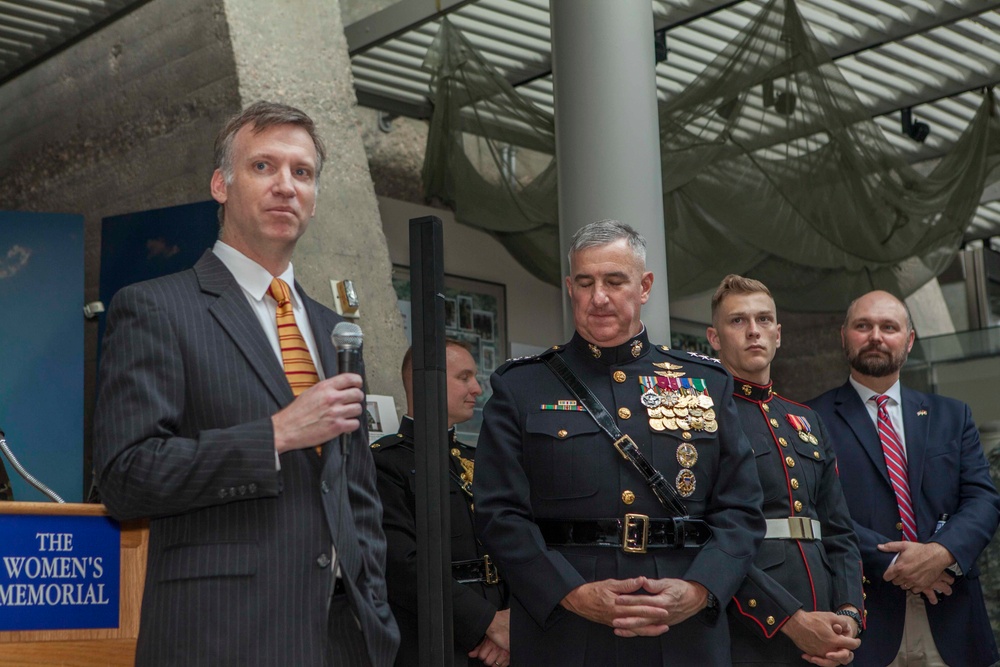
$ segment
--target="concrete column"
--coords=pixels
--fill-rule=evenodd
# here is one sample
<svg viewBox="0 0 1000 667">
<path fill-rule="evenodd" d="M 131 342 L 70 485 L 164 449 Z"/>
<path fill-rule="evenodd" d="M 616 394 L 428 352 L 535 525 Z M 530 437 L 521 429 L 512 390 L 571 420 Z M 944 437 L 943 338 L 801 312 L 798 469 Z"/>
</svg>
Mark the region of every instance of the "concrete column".
<svg viewBox="0 0 1000 667">
<path fill-rule="evenodd" d="M 371 392 L 395 396 L 397 407 L 406 408 L 399 368 L 406 346 L 401 320 L 391 282 L 391 264 L 370 172 L 355 113 L 356 98 L 338 1 L 329 0 L 222 0 L 225 8 L 242 106 L 263 98 L 299 106 L 314 118 L 327 145 L 327 162 L 321 177 L 316 216 L 297 246 L 293 260 L 297 277 L 312 297 L 333 308 L 330 279 L 353 279 L 361 302 L 360 325 L 364 332 L 368 386 Z"/>
<path fill-rule="evenodd" d="M 669 313 L 655 73 L 653 13 L 648 0 L 551 0 L 552 49 L 562 262 L 564 275 L 569 274 L 566 254 L 572 234 L 590 222 L 608 218 L 621 220 L 638 230 L 648 240 L 646 267 L 655 275 L 650 301 L 643 307 L 643 320 L 654 343 L 669 343 Z M 564 298 L 564 321 L 567 334 L 573 330 L 572 313 Z"/>
</svg>

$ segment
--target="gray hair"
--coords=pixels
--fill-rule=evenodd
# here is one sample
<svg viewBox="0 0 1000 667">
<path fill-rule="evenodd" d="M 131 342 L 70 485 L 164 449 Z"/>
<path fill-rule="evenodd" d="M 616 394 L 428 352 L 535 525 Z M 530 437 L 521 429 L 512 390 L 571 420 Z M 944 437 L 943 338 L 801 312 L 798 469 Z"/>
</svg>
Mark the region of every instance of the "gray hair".
<svg viewBox="0 0 1000 667">
<path fill-rule="evenodd" d="M 310 116 L 299 109 L 286 104 L 264 101 L 257 101 L 238 114 L 229 119 L 217 137 L 214 148 L 215 167 L 221 171 L 227 184 L 231 184 L 234 175 L 233 154 L 234 138 L 240 129 L 249 125 L 253 133 L 258 133 L 269 127 L 283 125 L 293 125 L 303 128 L 309 135 L 313 142 L 317 156 L 315 177 L 317 185 L 325 158 L 325 147 Z"/>
<path fill-rule="evenodd" d="M 573 235 L 567 257 L 571 265 L 575 253 L 588 248 L 606 245 L 622 239 L 626 240 L 633 253 L 643 266 L 645 265 L 646 253 L 646 241 L 637 231 L 630 226 L 620 221 L 612 219 L 606 219 L 591 223 L 581 228 Z"/>
</svg>

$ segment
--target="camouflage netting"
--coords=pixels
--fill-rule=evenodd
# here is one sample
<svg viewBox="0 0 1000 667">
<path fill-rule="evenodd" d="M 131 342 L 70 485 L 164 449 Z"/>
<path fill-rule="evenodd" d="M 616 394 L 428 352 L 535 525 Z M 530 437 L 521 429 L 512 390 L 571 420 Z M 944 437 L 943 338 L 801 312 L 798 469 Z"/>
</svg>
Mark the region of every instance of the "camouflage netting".
<svg viewBox="0 0 1000 667">
<path fill-rule="evenodd" d="M 1000 176 L 1000 122 L 993 93 L 984 96 L 983 105 L 951 151 L 926 176 L 914 170 L 891 146 L 789 0 L 772 0 L 735 40 L 731 42 L 684 93 L 659 107 L 659 117 L 670 294 L 687 295 L 714 288 L 725 273 L 737 272 L 764 280 L 782 308 L 801 311 L 840 311 L 854 295 L 878 287 L 905 297 L 945 269 L 957 250 L 985 187 Z M 445 20 L 424 64 L 433 73 L 432 93 L 435 106 L 423 170 L 425 194 L 453 208 L 459 221 L 495 236 L 530 273 L 557 286 L 560 272 L 553 117 L 524 98 L 490 67 L 453 25 Z M 531 175 L 514 178 L 502 156 L 508 144 L 542 157 Z"/>
</svg>

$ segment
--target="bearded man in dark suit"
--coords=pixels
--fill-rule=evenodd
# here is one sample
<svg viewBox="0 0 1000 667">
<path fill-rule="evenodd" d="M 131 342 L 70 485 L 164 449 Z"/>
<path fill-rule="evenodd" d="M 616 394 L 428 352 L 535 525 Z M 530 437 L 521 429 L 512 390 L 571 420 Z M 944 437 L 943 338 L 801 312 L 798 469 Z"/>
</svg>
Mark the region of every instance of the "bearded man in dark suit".
<svg viewBox="0 0 1000 667">
<path fill-rule="evenodd" d="M 823 418 L 837 453 L 841 481 L 859 541 L 867 587 L 867 630 L 864 642 L 856 652 L 855 664 L 861 667 L 913 665 L 979 667 L 994 664 L 1000 657 L 986 612 L 976 559 L 992 538 L 1000 521 L 1000 503 L 969 407 L 960 401 L 907 389 L 900 384 L 899 375 L 916 337 L 906 304 L 887 292 L 873 291 L 850 304 L 842 330 L 842 343 L 852 370 L 848 382 L 807 403 Z"/>
</svg>

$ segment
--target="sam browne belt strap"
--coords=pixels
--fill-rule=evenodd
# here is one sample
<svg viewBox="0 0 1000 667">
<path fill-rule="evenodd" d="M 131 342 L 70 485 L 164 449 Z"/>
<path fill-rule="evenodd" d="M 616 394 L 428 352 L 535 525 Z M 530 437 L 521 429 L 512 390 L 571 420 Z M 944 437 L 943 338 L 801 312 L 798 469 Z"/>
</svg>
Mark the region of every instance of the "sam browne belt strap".
<svg viewBox="0 0 1000 667">
<path fill-rule="evenodd" d="M 681 517 L 688 514 L 686 506 L 681 500 L 676 490 L 668 483 L 664 477 L 643 455 L 634 441 L 628 435 L 621 432 L 614 419 L 600 401 L 591 391 L 575 374 L 558 355 L 552 354 L 544 358 L 545 363 L 568 389 L 573 393 L 599 426 L 610 436 L 615 447 L 624 459 L 628 460 L 639 472 L 662 505 L 671 513 Z"/>
</svg>

